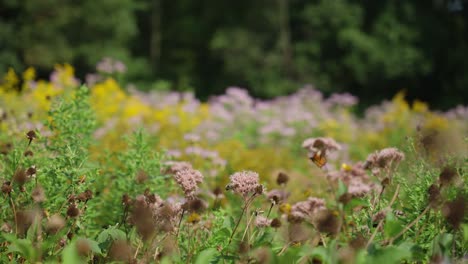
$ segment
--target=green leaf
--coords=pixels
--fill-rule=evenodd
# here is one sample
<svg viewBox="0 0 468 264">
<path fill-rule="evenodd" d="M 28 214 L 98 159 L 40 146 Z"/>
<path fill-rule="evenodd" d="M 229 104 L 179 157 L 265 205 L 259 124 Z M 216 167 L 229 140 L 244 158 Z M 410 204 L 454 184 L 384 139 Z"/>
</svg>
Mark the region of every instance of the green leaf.
<svg viewBox="0 0 468 264">
<path fill-rule="evenodd" d="M 412 255 L 411 249 L 414 244 L 406 242 L 401 244 L 397 247 L 395 246 L 391 246 L 381 249 L 374 251 L 372 255 L 370 255 L 366 262 L 370 264 L 373 263 L 386 263 L 390 264 L 395 263 L 400 263 L 404 260 L 410 260 Z"/>
<path fill-rule="evenodd" d="M 215 263 L 216 257 L 220 255 L 220 253 L 214 248 L 209 248 L 204 250 L 199 253 L 196 259 L 196 264 Z"/>
<path fill-rule="evenodd" d="M 99 246 L 98 242 L 95 241 L 90 239 L 87 239 L 88 243 L 90 247 L 93 252 L 98 254 L 102 254 L 101 248 Z"/>
<path fill-rule="evenodd" d="M 62 253 L 62 257 L 63 263 L 72 264 L 79 264 L 83 263 L 78 254 L 75 241 L 73 241 L 65 247 Z"/>
<path fill-rule="evenodd" d="M 387 214 L 384 227 L 384 233 L 386 237 L 391 237 L 396 235 L 404 228 L 402 224 L 398 219 L 393 216 L 395 215 L 388 213 L 390 214 Z"/>
<path fill-rule="evenodd" d="M 340 180 L 338 183 L 337 197 L 339 197 L 347 192 L 347 186 Z"/>
</svg>

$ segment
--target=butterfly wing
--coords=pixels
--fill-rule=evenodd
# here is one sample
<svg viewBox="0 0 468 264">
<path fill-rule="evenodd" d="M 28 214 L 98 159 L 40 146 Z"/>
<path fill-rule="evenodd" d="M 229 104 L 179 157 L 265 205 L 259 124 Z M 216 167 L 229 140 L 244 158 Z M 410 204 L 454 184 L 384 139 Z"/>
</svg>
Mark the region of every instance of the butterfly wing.
<svg viewBox="0 0 468 264">
<path fill-rule="evenodd" d="M 327 159 L 323 153 L 324 152 L 318 151 L 310 158 L 314 163 L 316 165 L 320 168 L 322 168 L 327 163 Z"/>
</svg>

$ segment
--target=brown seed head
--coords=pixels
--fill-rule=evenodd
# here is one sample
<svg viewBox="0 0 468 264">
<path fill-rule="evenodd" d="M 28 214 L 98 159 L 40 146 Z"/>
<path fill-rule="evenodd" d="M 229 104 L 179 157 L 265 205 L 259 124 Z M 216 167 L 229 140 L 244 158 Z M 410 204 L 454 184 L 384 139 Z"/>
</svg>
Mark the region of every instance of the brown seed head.
<svg viewBox="0 0 468 264">
<path fill-rule="evenodd" d="M 81 238 L 76 241 L 76 246 L 77 252 L 79 255 L 84 257 L 89 255 L 91 252 L 91 248 L 89 243 L 87 239 Z"/>
<path fill-rule="evenodd" d="M 32 197 L 35 203 L 40 203 L 45 201 L 46 199 L 45 193 L 43 188 L 39 185 L 38 186 L 34 188 L 31 194 Z"/>
<path fill-rule="evenodd" d="M 367 243 L 367 239 L 361 234 L 359 234 L 351 240 L 350 245 L 353 249 L 357 250 L 361 249 L 365 247 Z"/>
<path fill-rule="evenodd" d="M 458 229 L 464 218 L 466 214 L 467 204 L 466 199 L 463 195 L 459 195 L 457 198 L 452 201 L 445 203 L 445 205 L 443 209 L 443 214 L 449 224 L 456 229 Z"/>
<path fill-rule="evenodd" d="M 115 240 L 112 244 L 109 251 L 109 256 L 111 260 L 115 261 L 119 261 L 127 263 L 131 263 L 133 260 L 133 250 L 130 244 L 124 240 Z"/>
<path fill-rule="evenodd" d="M 137 173 L 135 178 L 137 183 L 139 184 L 143 183 L 148 180 L 148 175 L 144 170 L 140 169 Z"/>
<path fill-rule="evenodd" d="M 26 171 L 26 175 L 29 177 L 33 177 L 34 178 L 36 174 L 37 170 L 35 166 L 33 166 L 29 167 Z"/>
<path fill-rule="evenodd" d="M 436 206 L 439 203 L 441 194 L 440 191 L 439 187 L 435 184 L 433 184 L 428 188 L 429 202 L 432 206 Z"/>
<path fill-rule="evenodd" d="M 0 146 L 0 154 L 6 155 L 13 149 L 13 145 L 10 143 L 5 143 Z"/>
<path fill-rule="evenodd" d="M 32 130 L 31 130 L 26 133 L 26 137 L 30 140 L 34 140 L 33 139 L 37 138 L 36 132 Z"/>
<path fill-rule="evenodd" d="M 7 181 L 3 183 L 1 189 L 2 193 L 9 195 L 10 194 L 12 190 L 12 186 L 10 181 Z"/>
<path fill-rule="evenodd" d="M 132 200 L 128 194 L 124 194 L 122 197 L 122 203 L 126 206 L 128 206 L 132 204 Z"/>
<path fill-rule="evenodd" d="M 323 210 L 321 210 L 318 214 L 317 219 L 317 223 L 316 228 L 317 226 L 318 231 L 332 235 L 335 235 L 340 231 L 341 221 L 338 216 L 338 214 L 331 210 L 327 209 Z"/>
<path fill-rule="evenodd" d="M 19 185 L 20 186 L 22 186 L 27 182 L 28 178 L 26 172 L 23 168 L 18 168 L 15 172 L 13 176 L 13 182 Z"/>
<path fill-rule="evenodd" d="M 185 211 L 194 212 L 203 212 L 207 207 L 206 203 L 202 200 L 198 198 L 193 198 L 195 199 L 187 200 L 182 206 L 182 207 Z"/>
<path fill-rule="evenodd" d="M 48 220 L 46 224 L 46 231 L 51 234 L 55 234 L 65 227 L 65 221 L 62 216 L 58 214 L 53 214 Z"/>
<path fill-rule="evenodd" d="M 30 157 L 34 156 L 34 153 L 30 150 L 26 150 L 23 155 L 26 157 L 30 156 Z"/>
<path fill-rule="evenodd" d="M 287 184 L 289 180 L 289 176 L 285 173 L 283 172 L 279 172 L 277 176 L 277 177 L 276 181 L 278 185 L 285 185 Z"/>
<path fill-rule="evenodd" d="M 29 228 L 32 224 L 34 220 L 35 216 L 33 211 L 18 211 L 17 213 L 16 211 L 16 216 L 18 229 L 18 233 L 21 234 L 25 234 Z"/>
<path fill-rule="evenodd" d="M 280 219 L 278 218 L 274 218 L 271 222 L 270 227 L 271 225 L 271 227 L 276 229 L 281 227 L 282 223 Z"/>
<path fill-rule="evenodd" d="M 213 195 L 214 194 L 216 198 L 219 198 L 222 194 L 223 196 L 223 192 L 221 187 L 217 186 L 213 191 Z"/>
<path fill-rule="evenodd" d="M 453 167 L 449 166 L 445 166 L 442 170 L 440 174 L 439 179 L 441 186 L 447 186 L 456 178 L 457 174 L 457 170 Z"/>
<path fill-rule="evenodd" d="M 73 203 L 71 204 L 70 204 L 67 210 L 67 214 L 68 216 L 73 218 L 78 216 L 80 214 L 80 210 L 78 209 L 74 203 Z"/>
</svg>

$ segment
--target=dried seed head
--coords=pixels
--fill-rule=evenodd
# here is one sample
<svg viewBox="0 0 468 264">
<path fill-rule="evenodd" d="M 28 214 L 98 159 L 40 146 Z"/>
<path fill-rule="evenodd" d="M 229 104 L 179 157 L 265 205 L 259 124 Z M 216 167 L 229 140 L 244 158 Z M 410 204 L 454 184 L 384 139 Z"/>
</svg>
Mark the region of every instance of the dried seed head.
<svg viewBox="0 0 468 264">
<path fill-rule="evenodd" d="M 262 247 L 257 249 L 254 251 L 254 258 L 255 262 L 253 263 L 263 264 L 272 263 L 272 255 L 270 251 L 266 247 Z"/>
<path fill-rule="evenodd" d="M 45 192 L 44 194 L 44 190 L 39 184 L 38 186 L 34 188 L 31 194 L 32 198 L 33 198 L 34 202 L 39 203 L 44 202 L 46 199 Z"/>
<path fill-rule="evenodd" d="M 334 235 L 338 234 L 341 224 L 341 220 L 338 216 L 338 213 L 334 211 L 327 209 L 323 210 L 322 210 L 318 213 L 317 220 L 317 224 L 316 226 L 319 232 L 328 233 L 326 234 Z"/>
<path fill-rule="evenodd" d="M 354 196 L 350 193 L 348 192 L 343 194 L 338 198 L 338 200 L 339 202 L 345 205 L 349 203 L 353 197 Z"/>
<path fill-rule="evenodd" d="M 467 205 L 466 200 L 466 199 L 463 195 L 459 195 L 457 198 L 452 201 L 445 203 L 443 210 L 443 214 L 449 224 L 456 229 L 458 229 L 464 218 L 466 214 Z"/>
<path fill-rule="evenodd" d="M 71 204 L 70 204 L 67 210 L 67 214 L 68 216 L 73 218 L 78 216 L 80 214 L 80 210 L 75 206 L 77 205 L 73 203 Z"/>
<path fill-rule="evenodd" d="M 55 234 L 65 227 L 65 221 L 62 216 L 58 214 L 53 214 L 48 220 L 46 224 L 46 231 L 51 234 Z"/>
<path fill-rule="evenodd" d="M 290 224 L 288 228 L 288 234 L 290 242 L 294 244 L 295 243 L 299 243 L 306 240 L 310 239 L 310 232 L 300 223 L 296 223 L 294 222 Z"/>
<path fill-rule="evenodd" d="M 270 227 L 271 225 L 271 227 L 276 229 L 281 227 L 282 223 L 280 219 L 278 218 L 274 218 L 271 222 Z"/>
<path fill-rule="evenodd" d="M 30 156 L 30 157 L 34 156 L 34 153 L 30 150 L 26 150 L 23 155 L 26 157 Z"/>
<path fill-rule="evenodd" d="M 433 207 L 437 205 L 440 201 L 440 197 L 441 195 L 439 187 L 435 184 L 433 184 L 428 188 L 429 202 Z"/>
<path fill-rule="evenodd" d="M 372 217 L 372 222 L 375 223 L 377 223 L 384 219 L 385 219 L 386 215 L 387 215 L 387 211 L 386 210 L 382 210 L 378 212 Z"/>
<path fill-rule="evenodd" d="M 9 195 L 10 194 L 12 190 L 12 186 L 10 181 L 7 181 L 3 183 L 1 189 L 2 193 Z"/>
<path fill-rule="evenodd" d="M 37 138 L 36 132 L 32 130 L 31 130 L 26 133 L 26 137 L 30 140 L 34 140 L 33 139 Z"/>
<path fill-rule="evenodd" d="M 442 170 L 440 174 L 439 179 L 441 186 L 447 186 L 456 178 L 457 174 L 457 170 L 453 167 L 449 166 L 445 166 Z"/>
<path fill-rule="evenodd" d="M 381 183 L 382 187 L 385 187 L 389 185 L 390 183 L 390 179 L 389 177 L 385 177 L 382 181 Z"/>
<path fill-rule="evenodd" d="M 13 176 L 13 182 L 19 185 L 20 186 L 22 186 L 27 182 L 28 178 L 26 172 L 23 168 L 18 168 L 15 172 Z"/>
<path fill-rule="evenodd" d="M 362 234 L 358 234 L 356 237 L 351 240 L 350 245 L 353 249 L 357 250 L 362 249 L 366 246 L 367 242 L 367 240 Z"/>
<path fill-rule="evenodd" d="M 137 172 L 136 177 L 136 182 L 139 184 L 143 183 L 148 180 L 148 174 L 143 170 L 141 169 Z"/>
<path fill-rule="evenodd" d="M 0 154 L 6 155 L 13 149 L 13 145 L 10 143 L 5 143 L 0 146 Z"/>
<path fill-rule="evenodd" d="M 89 243 L 87 239 L 81 238 L 79 238 L 76 242 L 76 246 L 77 252 L 79 255 L 84 257 L 89 255 L 91 252 L 91 248 Z"/>
<path fill-rule="evenodd" d="M 182 208 L 187 211 L 192 212 L 202 212 L 207 208 L 207 204 L 202 200 L 198 198 L 193 198 L 195 199 L 188 200 L 183 204 Z"/>
<path fill-rule="evenodd" d="M 37 170 L 35 166 L 34 165 L 30 167 L 26 170 L 26 174 L 29 178 L 30 177 L 34 178 L 36 176 Z"/>
<path fill-rule="evenodd" d="M 132 263 L 133 259 L 133 250 L 131 246 L 127 241 L 123 240 L 115 240 L 112 244 L 109 251 L 109 256 L 111 260 L 115 261 L 119 261 L 127 263 Z"/>
<path fill-rule="evenodd" d="M 76 198 L 77 197 L 73 194 L 71 194 L 67 197 L 69 198 L 67 199 L 69 203 L 71 203 L 75 202 Z"/>
<path fill-rule="evenodd" d="M 218 198 L 221 197 L 223 194 L 222 188 L 218 186 L 213 190 L 213 193 L 217 199 Z"/>
<path fill-rule="evenodd" d="M 277 177 L 276 181 L 278 185 L 285 185 L 287 184 L 289 180 L 289 176 L 285 173 L 283 172 L 279 172 L 277 176 Z"/>
<path fill-rule="evenodd" d="M 93 194 L 91 190 L 88 189 L 86 190 L 85 191 L 81 193 L 76 196 L 76 200 L 80 202 L 86 202 L 92 198 L 93 196 Z"/>
<path fill-rule="evenodd" d="M 34 220 L 35 216 L 33 211 L 18 211 L 20 212 L 16 212 L 17 225 L 19 234 L 25 234 L 26 232 L 32 224 Z"/>
<path fill-rule="evenodd" d="M 10 233 L 12 232 L 12 228 L 10 224 L 7 223 L 3 223 L 1 227 L 0 226 L 0 230 L 1 232 Z"/>
<path fill-rule="evenodd" d="M 249 252 L 250 248 L 249 243 L 245 241 L 241 241 L 238 246 L 238 253 L 241 255 L 247 254 Z"/>
<path fill-rule="evenodd" d="M 122 197 L 122 203 L 126 206 L 128 206 L 132 204 L 132 200 L 128 194 L 124 194 Z"/>
</svg>

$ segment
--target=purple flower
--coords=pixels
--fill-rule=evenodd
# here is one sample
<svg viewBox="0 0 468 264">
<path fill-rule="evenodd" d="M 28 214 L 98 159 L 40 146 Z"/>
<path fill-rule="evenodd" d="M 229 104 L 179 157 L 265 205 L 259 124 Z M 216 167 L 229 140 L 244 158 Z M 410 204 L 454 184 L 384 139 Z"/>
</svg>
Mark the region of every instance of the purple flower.
<svg viewBox="0 0 468 264">
<path fill-rule="evenodd" d="M 263 187 L 259 183 L 259 177 L 258 173 L 250 171 L 243 171 L 241 172 L 237 172 L 230 176 L 230 183 L 226 187 L 226 189 L 231 190 L 235 193 L 240 195 L 246 198 L 250 195 L 255 194 L 260 194 L 263 192 Z M 259 192 L 260 187 L 261 189 L 260 193 Z"/>
<path fill-rule="evenodd" d="M 175 173 L 174 178 L 179 185 L 180 185 L 184 192 L 186 197 L 189 198 L 193 198 L 193 197 L 195 193 L 198 189 L 198 184 L 202 182 L 203 180 L 203 176 L 200 171 L 192 169 L 186 168 L 181 170 L 180 170 Z"/>
</svg>

